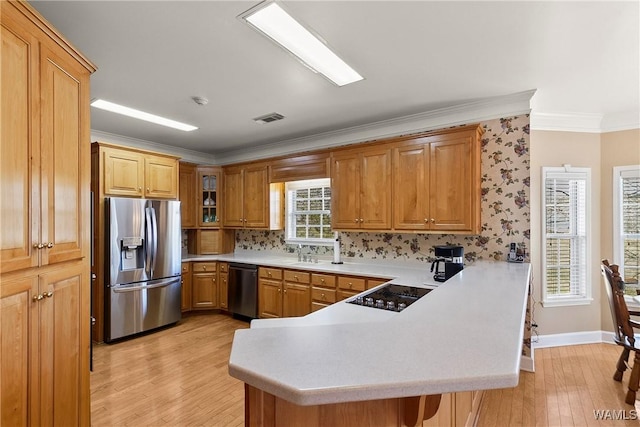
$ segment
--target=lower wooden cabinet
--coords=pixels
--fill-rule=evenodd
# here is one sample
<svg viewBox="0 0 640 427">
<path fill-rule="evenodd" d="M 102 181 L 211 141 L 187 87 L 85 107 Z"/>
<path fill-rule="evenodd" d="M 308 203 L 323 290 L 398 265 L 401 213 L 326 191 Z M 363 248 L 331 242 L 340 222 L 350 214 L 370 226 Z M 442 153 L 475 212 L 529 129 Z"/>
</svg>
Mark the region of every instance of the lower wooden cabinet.
<svg viewBox="0 0 640 427">
<path fill-rule="evenodd" d="M 191 311 L 192 297 L 191 269 L 189 262 L 183 262 L 181 268 L 181 312 Z"/>
<path fill-rule="evenodd" d="M 228 310 L 228 263 L 218 263 L 218 273 L 219 281 L 218 279 L 219 287 L 219 306 L 221 309 Z"/>
<path fill-rule="evenodd" d="M 467 392 L 446 393 L 442 395 L 440 405 L 435 415 L 431 418 L 422 422 L 422 427 L 456 427 L 471 426 L 475 425 L 484 391 L 465 391 Z"/>
<path fill-rule="evenodd" d="M 258 316 L 261 318 L 278 318 L 283 316 L 283 306 L 282 271 L 281 269 L 266 267 L 259 267 L 258 298 Z"/>
<path fill-rule="evenodd" d="M 0 425 L 70 425 L 81 425 L 88 421 L 88 414 L 83 414 L 84 406 L 88 409 L 89 389 L 89 338 L 88 285 L 89 281 L 88 272 L 83 262 L 62 269 L 52 270 L 43 275 L 4 280 L 0 287 L 0 312 L 2 364 L 0 370 L 0 382 L 2 386 L 0 414 Z"/>
<path fill-rule="evenodd" d="M 218 300 L 219 292 L 217 278 L 217 267 L 216 262 L 192 262 L 192 310 L 218 308 L 219 304 Z"/>
<path fill-rule="evenodd" d="M 275 269 L 271 268 L 259 267 L 259 286 L 258 290 L 259 310 L 258 314 L 260 318 L 271 318 L 303 316 L 311 312 L 311 296 L 310 273 L 300 271 Z"/>
</svg>

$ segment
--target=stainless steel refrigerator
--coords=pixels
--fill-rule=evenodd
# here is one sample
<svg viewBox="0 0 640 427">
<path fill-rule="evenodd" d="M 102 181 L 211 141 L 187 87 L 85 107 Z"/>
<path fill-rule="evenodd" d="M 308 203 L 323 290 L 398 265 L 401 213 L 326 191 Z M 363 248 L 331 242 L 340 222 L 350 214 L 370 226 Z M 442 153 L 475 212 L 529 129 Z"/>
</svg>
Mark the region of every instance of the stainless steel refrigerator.
<svg viewBox="0 0 640 427">
<path fill-rule="evenodd" d="M 181 222 L 179 201 L 168 201 L 111 197 L 106 199 L 106 232 L 108 237 L 105 255 L 108 265 L 105 269 L 105 341 L 110 341 L 177 322 L 181 317 Z"/>
</svg>

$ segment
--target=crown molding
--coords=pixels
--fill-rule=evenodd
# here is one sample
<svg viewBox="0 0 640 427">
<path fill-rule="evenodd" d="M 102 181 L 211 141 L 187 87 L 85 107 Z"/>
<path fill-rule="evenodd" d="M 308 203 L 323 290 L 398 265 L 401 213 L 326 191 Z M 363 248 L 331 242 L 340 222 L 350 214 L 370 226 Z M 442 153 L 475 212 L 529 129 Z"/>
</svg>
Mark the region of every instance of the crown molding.
<svg viewBox="0 0 640 427">
<path fill-rule="evenodd" d="M 291 154 L 295 153 L 358 143 L 441 128 L 522 114 L 528 114 L 530 110 L 530 101 L 536 90 L 531 90 L 512 94 L 473 101 L 454 106 L 348 128 L 273 143 L 247 149 L 239 149 L 220 153 L 215 157 L 219 164 L 229 164 Z"/>
<path fill-rule="evenodd" d="M 604 115 L 600 114 L 580 113 L 551 113 L 539 112 L 535 110 L 531 112 L 531 130 L 557 131 L 591 133 L 601 133 L 634 129 L 640 128 L 640 113 L 632 111 L 622 112 Z"/>
<path fill-rule="evenodd" d="M 108 143 L 118 144 L 130 147 L 178 156 L 184 161 L 200 164 L 217 164 L 217 159 L 209 154 L 167 145 L 140 139 L 125 136 L 96 130 L 91 130 L 91 141 L 110 142 Z"/>
</svg>

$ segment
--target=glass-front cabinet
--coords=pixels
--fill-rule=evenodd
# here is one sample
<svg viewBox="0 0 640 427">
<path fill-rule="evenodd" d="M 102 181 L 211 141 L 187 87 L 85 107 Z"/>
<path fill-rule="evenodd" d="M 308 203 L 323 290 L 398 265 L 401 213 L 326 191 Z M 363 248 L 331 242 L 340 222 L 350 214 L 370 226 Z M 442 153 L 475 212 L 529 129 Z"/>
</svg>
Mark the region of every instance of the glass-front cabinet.
<svg viewBox="0 0 640 427">
<path fill-rule="evenodd" d="M 198 221 L 200 227 L 214 227 L 216 228 L 220 226 L 220 208 L 219 204 L 220 178 L 220 168 L 204 168 L 200 167 L 198 170 Z"/>
</svg>

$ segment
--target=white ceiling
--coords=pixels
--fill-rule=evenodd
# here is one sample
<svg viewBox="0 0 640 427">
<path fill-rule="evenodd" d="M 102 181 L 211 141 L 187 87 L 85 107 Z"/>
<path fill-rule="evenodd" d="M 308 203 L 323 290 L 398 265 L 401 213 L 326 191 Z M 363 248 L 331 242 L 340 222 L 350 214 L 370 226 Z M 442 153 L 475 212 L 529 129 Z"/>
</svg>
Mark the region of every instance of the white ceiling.
<svg viewBox="0 0 640 427">
<path fill-rule="evenodd" d="M 236 17 L 259 1 L 31 1 L 32 5 L 99 68 L 91 79 L 91 97 L 104 99 L 198 126 L 196 131 L 185 133 L 92 108 L 91 129 L 214 155 L 264 145 L 519 92 L 538 89 L 532 103 L 534 113 L 605 117 L 640 115 L 640 2 L 469 1 L 286 1 L 282 3 L 296 17 L 324 38 L 336 52 L 366 78 L 362 81 L 339 88 L 315 74 Z M 284 120 L 264 125 L 253 123 L 252 118 L 274 112 L 284 115 Z M 203 96 L 211 100 L 207 106 L 197 106 L 190 97 Z"/>
</svg>

